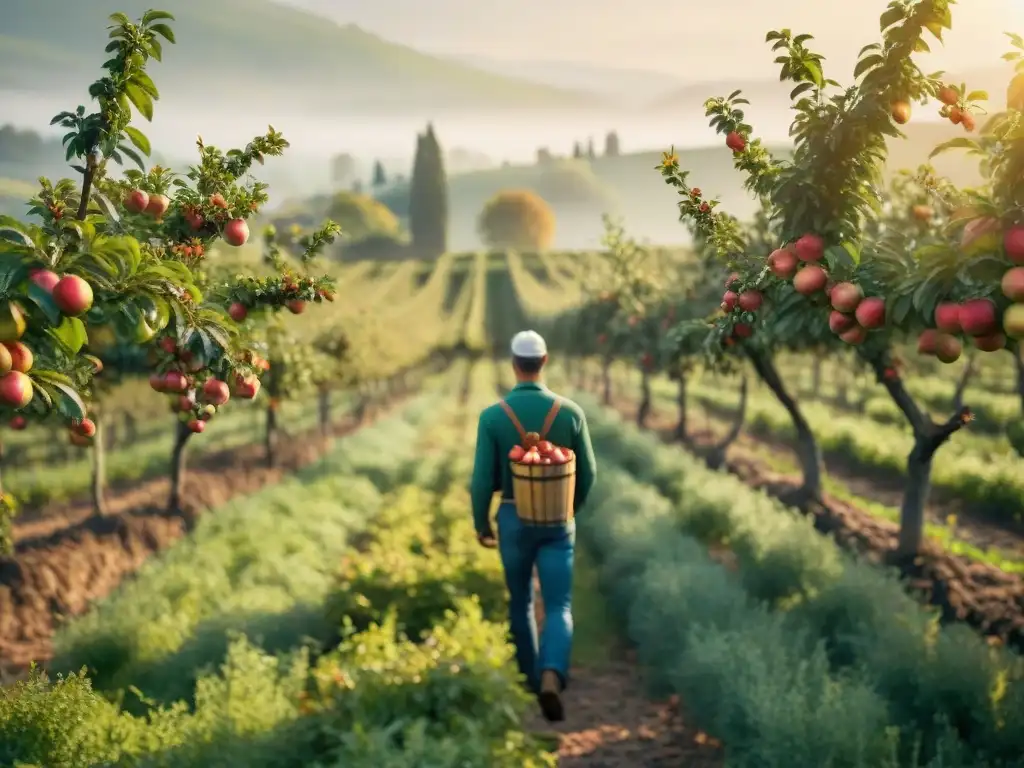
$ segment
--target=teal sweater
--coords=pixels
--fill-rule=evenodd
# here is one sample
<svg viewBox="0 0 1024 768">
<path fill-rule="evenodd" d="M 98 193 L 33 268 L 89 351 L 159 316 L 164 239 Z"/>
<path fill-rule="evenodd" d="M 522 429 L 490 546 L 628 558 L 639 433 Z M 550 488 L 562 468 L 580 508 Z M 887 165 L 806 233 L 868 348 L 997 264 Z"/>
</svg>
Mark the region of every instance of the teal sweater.
<svg viewBox="0 0 1024 768">
<path fill-rule="evenodd" d="M 547 436 L 552 443 L 572 449 L 577 457 L 575 504 L 577 509 L 584 503 L 596 479 L 596 462 L 584 413 L 576 403 L 555 394 L 541 383 L 520 383 L 507 395 L 506 400 L 526 430 L 539 432 L 554 400 L 560 400 L 560 409 Z M 471 486 L 471 494 L 474 523 L 478 533 L 489 533 L 491 529 L 489 514 L 493 494 L 498 490 L 506 500 L 514 498 L 508 455 L 511 449 L 521 441 L 515 426 L 497 402 L 483 411 L 479 419 L 474 468 Z"/>
</svg>

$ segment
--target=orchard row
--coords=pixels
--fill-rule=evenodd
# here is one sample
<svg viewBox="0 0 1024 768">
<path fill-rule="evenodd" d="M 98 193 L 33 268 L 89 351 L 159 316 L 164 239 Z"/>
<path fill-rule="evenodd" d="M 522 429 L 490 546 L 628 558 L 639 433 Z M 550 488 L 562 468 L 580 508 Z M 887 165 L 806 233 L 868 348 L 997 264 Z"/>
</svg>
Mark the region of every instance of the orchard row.
<svg viewBox="0 0 1024 768">
<path fill-rule="evenodd" d="M 640 247 L 611 231 L 607 269 L 589 287 L 592 299 L 572 320 L 578 333 L 593 340 L 578 352 L 603 356 L 606 366 L 625 355 L 644 369 L 644 401 L 649 409 L 649 375 L 661 369 L 682 380 L 697 365 L 729 371 L 748 364 L 792 417 L 803 478 L 801 505 L 821 498 L 823 470 L 817 440 L 774 360 L 782 351 L 823 355 L 852 348 L 894 402 L 914 436 L 914 448 L 907 461 L 898 558 L 911 561 L 921 548 L 932 455 L 972 418 L 965 405 L 937 423 L 909 392 L 903 378 L 907 363 L 899 352 L 916 342 L 918 353 L 951 364 L 961 356 L 965 339 L 981 352 L 1019 355 L 1024 329 L 1024 207 L 1024 138 L 1017 129 L 1024 107 L 1015 96 L 1024 74 L 1012 83 L 1006 109 L 987 118 L 977 138 L 959 137 L 936 148 L 935 153 L 961 147 L 978 156 L 985 185 L 962 191 L 927 167 L 897 176 L 885 193 L 880 191 L 888 143 L 903 139 L 898 127 L 910 119 L 909 102 L 939 99 L 942 115 L 972 133 L 984 94 L 942 82 L 941 75 L 925 75 L 916 63 L 930 34 L 938 39 L 953 21 L 945 0 L 891 3 L 881 19 L 882 40 L 863 48 L 848 89 L 822 74 L 822 57 L 807 48 L 810 36 L 783 31 L 768 34 L 784 80 L 793 84 L 792 160 L 776 159 L 753 134 L 740 92 L 705 102 L 712 128 L 722 134 L 749 191 L 763 202 L 754 222 L 743 224 L 690 185 L 674 151 L 666 152 L 659 168 L 665 182 L 678 191 L 680 217 L 694 236 L 700 259 L 683 267 L 672 285 L 657 276 L 666 269 L 636 258 Z M 1010 35 L 1014 50 L 1006 56 L 1023 72 L 1024 40 Z"/>
</svg>

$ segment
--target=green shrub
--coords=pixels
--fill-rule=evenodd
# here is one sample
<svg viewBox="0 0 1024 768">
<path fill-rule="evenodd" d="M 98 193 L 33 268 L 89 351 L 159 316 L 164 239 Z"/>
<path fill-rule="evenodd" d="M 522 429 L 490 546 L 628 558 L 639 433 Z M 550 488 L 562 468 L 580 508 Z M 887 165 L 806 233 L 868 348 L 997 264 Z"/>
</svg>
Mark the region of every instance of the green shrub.
<svg viewBox="0 0 1024 768">
<path fill-rule="evenodd" d="M 339 192 L 331 199 L 326 216 L 339 224 L 347 242 L 356 242 L 373 235 L 385 235 L 397 237 L 401 234 L 401 226 L 397 217 L 388 207 L 371 196 L 350 192 Z"/>
<path fill-rule="evenodd" d="M 907 749 L 918 745 L 925 760 L 962 752 L 973 766 L 987 759 L 994 765 L 1010 765 L 1024 750 L 1024 666 L 1016 654 L 988 648 L 981 638 L 964 626 L 938 628 L 936 616 L 909 598 L 893 575 L 870 564 L 857 562 L 842 554 L 831 540 L 815 533 L 809 521 L 730 476 L 708 470 L 698 459 L 635 429 L 612 414 L 596 412 L 591 398 L 581 398 L 589 413 L 592 435 L 601 455 L 657 489 L 660 495 L 645 500 L 643 519 L 619 523 L 607 540 L 596 539 L 602 552 L 623 544 L 627 524 L 640 534 L 653 528 L 651 509 L 661 509 L 657 534 L 664 548 L 675 536 L 698 535 L 708 544 L 726 543 L 734 554 L 739 572 L 728 580 L 757 605 L 765 606 L 782 629 L 763 628 L 756 633 L 769 637 L 771 631 L 788 631 L 787 645 L 801 658 L 823 653 L 834 676 L 854 679 L 885 703 L 887 722 L 905 732 L 895 765 L 915 765 Z M 719 597 L 729 615 L 740 611 L 738 597 Z M 678 604 L 681 598 L 662 595 L 650 605 Z M 608 554 L 614 576 L 620 554 Z M 699 591 L 703 599 L 714 591 L 706 584 Z M 640 554 L 626 551 L 627 564 Z M 728 745 L 730 733 L 718 732 Z M 608 503 L 608 494 L 601 496 L 601 505 Z M 951 726 L 960 737 L 952 740 Z"/>
</svg>

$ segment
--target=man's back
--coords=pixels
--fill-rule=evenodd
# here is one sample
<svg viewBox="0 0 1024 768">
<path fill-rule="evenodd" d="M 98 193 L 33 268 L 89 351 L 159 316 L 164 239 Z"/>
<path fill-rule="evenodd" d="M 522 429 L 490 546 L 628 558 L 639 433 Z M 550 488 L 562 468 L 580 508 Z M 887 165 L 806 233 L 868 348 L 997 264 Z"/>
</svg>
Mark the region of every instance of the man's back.
<svg viewBox="0 0 1024 768">
<path fill-rule="evenodd" d="M 519 384 L 504 398 L 526 431 L 540 432 L 553 404 L 558 400 L 560 408 L 546 437 L 554 444 L 572 449 L 577 455 L 576 507 L 583 504 L 595 480 L 595 459 L 583 410 L 577 403 L 556 394 L 540 383 L 526 382 Z M 481 412 L 478 434 L 477 466 L 473 482 L 473 493 L 475 503 L 485 492 L 488 496 L 496 490 L 500 490 L 504 499 L 514 499 L 508 455 L 510 450 L 521 442 L 520 434 L 499 402 Z M 490 479 L 483 477 L 488 466 L 492 467 Z"/>
</svg>

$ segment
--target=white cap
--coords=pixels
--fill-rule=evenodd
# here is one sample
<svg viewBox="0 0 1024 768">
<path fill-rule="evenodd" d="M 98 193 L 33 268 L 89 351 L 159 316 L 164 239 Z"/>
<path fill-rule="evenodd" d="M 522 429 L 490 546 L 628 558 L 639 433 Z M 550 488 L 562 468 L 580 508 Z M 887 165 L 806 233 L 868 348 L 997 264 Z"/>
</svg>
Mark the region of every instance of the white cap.
<svg viewBox="0 0 1024 768">
<path fill-rule="evenodd" d="M 536 332 L 532 330 L 518 332 L 511 341 L 511 352 L 513 356 L 523 358 L 540 358 L 547 355 L 547 347 L 544 338 Z"/>
</svg>

